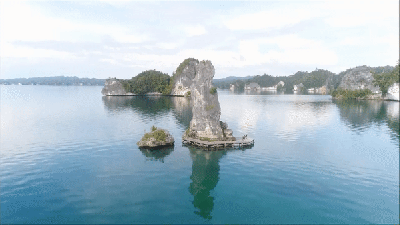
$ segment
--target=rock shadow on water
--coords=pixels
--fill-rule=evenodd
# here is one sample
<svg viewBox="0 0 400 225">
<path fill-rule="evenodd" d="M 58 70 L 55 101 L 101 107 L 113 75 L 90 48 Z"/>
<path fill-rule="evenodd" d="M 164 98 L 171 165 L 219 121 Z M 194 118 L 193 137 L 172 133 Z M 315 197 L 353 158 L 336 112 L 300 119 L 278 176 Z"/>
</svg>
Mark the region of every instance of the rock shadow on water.
<svg viewBox="0 0 400 225">
<path fill-rule="evenodd" d="M 205 152 L 200 149 L 197 149 L 193 147 L 189 147 L 190 152 L 190 156 L 192 160 L 192 173 L 190 177 L 191 181 L 192 181 L 189 186 L 189 192 L 193 195 L 194 199 L 192 203 L 197 210 L 193 212 L 205 219 L 210 219 L 212 218 L 211 214 L 214 207 L 214 197 L 210 194 L 212 190 L 216 187 L 219 180 L 219 170 L 220 172 L 219 160 L 228 152 L 224 151 Z"/>
<path fill-rule="evenodd" d="M 208 220 L 212 219 L 212 213 L 214 206 L 214 198 L 211 194 L 211 191 L 217 186 L 219 179 L 219 175 L 220 167 L 219 163 L 222 158 L 231 151 L 235 151 L 235 149 L 224 150 L 218 151 L 204 151 L 203 149 L 194 147 L 189 145 L 188 147 L 192 161 L 192 173 L 190 177 L 191 181 L 188 189 L 193 198 L 192 204 L 196 209 L 194 213 Z M 242 148 L 243 151 L 249 148 Z"/>
<path fill-rule="evenodd" d="M 152 161 L 158 161 L 164 163 L 164 159 L 170 155 L 174 150 L 174 146 L 167 146 L 169 147 L 164 147 L 152 149 L 144 148 L 139 148 L 141 152 L 146 158 L 147 160 Z"/>
</svg>

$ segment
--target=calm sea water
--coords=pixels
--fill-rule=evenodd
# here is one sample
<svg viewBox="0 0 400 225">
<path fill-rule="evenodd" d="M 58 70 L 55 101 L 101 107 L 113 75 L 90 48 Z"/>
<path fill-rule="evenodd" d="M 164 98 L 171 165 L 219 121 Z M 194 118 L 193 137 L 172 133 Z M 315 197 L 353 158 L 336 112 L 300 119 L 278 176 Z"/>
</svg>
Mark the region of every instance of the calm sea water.
<svg viewBox="0 0 400 225">
<path fill-rule="evenodd" d="M 399 223 L 399 102 L 363 101 L 332 101 L 331 96 L 308 95 L 255 95 L 235 94 L 219 90 L 219 99 L 221 106 L 221 120 L 226 121 L 236 136 L 247 135 L 255 140 L 255 145 L 248 149 L 231 149 L 215 152 L 205 152 L 195 148 L 182 146 L 181 137 L 191 119 L 190 104 L 183 98 L 159 97 L 101 97 L 101 87 L 11 86 L 1 86 L 1 151 L 0 155 L 1 223 Z M 174 147 L 157 151 L 139 150 L 136 143 L 152 125 L 168 129 L 174 136 L 176 143 Z"/>
</svg>

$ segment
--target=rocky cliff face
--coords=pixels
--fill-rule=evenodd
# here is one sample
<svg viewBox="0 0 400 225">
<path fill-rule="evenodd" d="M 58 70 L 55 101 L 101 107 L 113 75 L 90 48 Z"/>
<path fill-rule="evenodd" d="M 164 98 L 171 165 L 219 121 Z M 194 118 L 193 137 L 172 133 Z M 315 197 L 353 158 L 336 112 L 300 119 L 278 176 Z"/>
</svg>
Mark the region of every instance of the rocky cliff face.
<svg viewBox="0 0 400 225">
<path fill-rule="evenodd" d="M 365 89 L 369 89 L 370 90 L 374 93 L 379 93 L 380 91 L 379 87 L 373 85 L 372 82 L 374 80 L 373 76 L 371 72 L 371 68 L 366 66 L 361 66 L 347 71 L 344 75 L 339 86 L 339 88 L 351 90 Z"/>
<path fill-rule="evenodd" d="M 131 93 L 127 93 L 120 82 L 116 79 L 107 79 L 105 83 L 105 85 L 101 92 L 102 94 L 107 96 L 116 95 L 134 95 Z"/>
<path fill-rule="evenodd" d="M 192 105 L 193 103 L 192 112 L 193 116 L 190 125 L 190 129 L 195 133 L 197 137 L 202 137 L 214 139 L 218 139 L 223 137 L 222 129 L 220 125 L 220 105 L 218 99 L 218 93 L 211 94 L 210 91 L 212 86 L 211 82 L 216 71 L 210 61 L 202 61 L 202 62 L 191 64 L 183 71 L 182 75 L 190 82 L 190 77 L 192 82 L 190 86 Z"/>
<path fill-rule="evenodd" d="M 192 137 L 198 138 L 221 139 L 225 136 L 220 121 L 220 105 L 218 99 L 218 93 L 212 91 L 212 78 L 214 77 L 215 71 L 214 67 L 210 61 L 203 61 L 199 62 L 193 59 L 183 70 L 181 74 L 177 77 L 176 82 L 182 84 L 187 90 L 191 92 L 192 112 L 193 116 L 190 125 L 189 130 Z"/>
<path fill-rule="evenodd" d="M 196 67 L 197 67 L 199 63 L 198 61 L 193 59 L 194 60 L 190 60 L 188 64 L 184 69 L 181 74 L 177 75 L 175 78 L 174 83 L 174 87 L 171 93 L 171 95 L 187 95 L 193 83 L 196 76 Z"/>
</svg>

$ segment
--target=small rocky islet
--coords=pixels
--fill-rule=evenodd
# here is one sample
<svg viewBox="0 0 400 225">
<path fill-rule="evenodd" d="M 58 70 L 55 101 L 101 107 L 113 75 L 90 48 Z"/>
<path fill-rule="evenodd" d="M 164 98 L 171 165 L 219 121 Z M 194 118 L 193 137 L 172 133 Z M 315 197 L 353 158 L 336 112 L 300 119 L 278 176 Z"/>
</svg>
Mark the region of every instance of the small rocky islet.
<svg viewBox="0 0 400 225">
<path fill-rule="evenodd" d="M 144 134 L 144 135 L 141 139 L 137 144 L 140 148 L 159 148 L 163 147 L 172 146 L 174 145 L 174 139 L 170 133 L 167 130 L 159 128 L 153 126 L 150 132 Z"/>
</svg>

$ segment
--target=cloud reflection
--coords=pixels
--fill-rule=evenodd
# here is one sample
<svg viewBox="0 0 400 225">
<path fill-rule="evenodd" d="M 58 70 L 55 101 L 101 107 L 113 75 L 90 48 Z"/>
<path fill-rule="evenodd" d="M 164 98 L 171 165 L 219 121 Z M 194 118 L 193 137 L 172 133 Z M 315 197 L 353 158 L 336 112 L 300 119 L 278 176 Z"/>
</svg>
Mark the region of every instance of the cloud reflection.
<svg viewBox="0 0 400 225">
<path fill-rule="evenodd" d="M 277 95 L 269 95 L 241 96 L 235 95 L 235 104 L 226 104 L 226 101 L 222 101 L 222 114 L 229 118 L 230 121 L 239 121 L 240 132 L 249 133 L 256 130 L 272 129 L 281 138 L 292 140 L 297 139 L 302 130 L 315 130 L 328 125 L 332 121 L 335 112 L 334 107 L 327 96 L 317 96 L 324 99 L 315 100 L 315 96 Z"/>
</svg>

